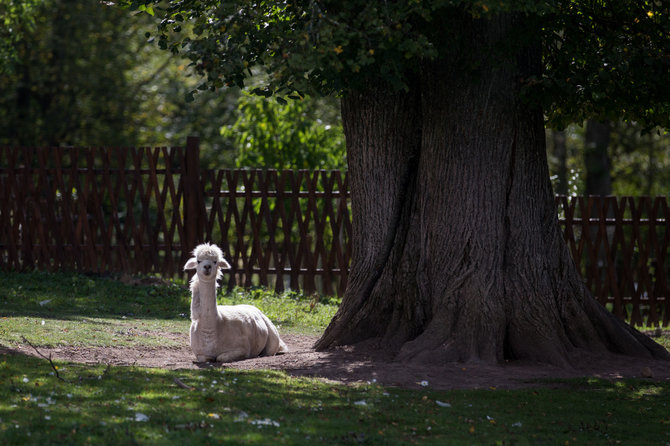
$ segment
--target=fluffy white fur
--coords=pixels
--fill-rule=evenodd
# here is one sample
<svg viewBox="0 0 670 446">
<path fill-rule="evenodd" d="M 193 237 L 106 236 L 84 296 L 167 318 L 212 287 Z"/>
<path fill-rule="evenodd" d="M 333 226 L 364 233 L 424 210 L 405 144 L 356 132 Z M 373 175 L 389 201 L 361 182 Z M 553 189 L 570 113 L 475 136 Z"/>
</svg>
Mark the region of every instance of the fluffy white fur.
<svg viewBox="0 0 670 446">
<path fill-rule="evenodd" d="M 277 328 L 258 308 L 248 305 L 223 306 L 216 303 L 217 280 L 223 275 L 221 269 L 229 269 L 230 265 L 223 257 L 222 251 L 214 244 L 205 243 L 197 246 L 193 252 L 193 257 L 186 262 L 184 270 L 196 269 L 196 273 L 191 280 L 190 285 L 192 295 L 191 312 L 190 345 L 198 362 L 214 361 L 228 362 L 260 356 L 268 356 L 288 352 L 288 348 L 279 335 Z"/>
</svg>

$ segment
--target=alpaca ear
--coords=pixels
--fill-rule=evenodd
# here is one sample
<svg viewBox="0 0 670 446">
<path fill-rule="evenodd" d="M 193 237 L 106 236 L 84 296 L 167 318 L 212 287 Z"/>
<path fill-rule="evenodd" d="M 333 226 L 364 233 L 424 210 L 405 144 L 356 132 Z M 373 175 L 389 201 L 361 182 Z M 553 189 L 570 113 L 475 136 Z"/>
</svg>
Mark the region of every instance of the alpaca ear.
<svg viewBox="0 0 670 446">
<path fill-rule="evenodd" d="M 223 259 L 218 262 L 218 264 L 219 268 L 224 269 L 231 269 L 231 265 L 224 259 Z"/>
<path fill-rule="evenodd" d="M 194 257 L 193 257 L 189 259 L 184 266 L 184 270 L 196 269 L 197 267 L 197 259 Z"/>
</svg>

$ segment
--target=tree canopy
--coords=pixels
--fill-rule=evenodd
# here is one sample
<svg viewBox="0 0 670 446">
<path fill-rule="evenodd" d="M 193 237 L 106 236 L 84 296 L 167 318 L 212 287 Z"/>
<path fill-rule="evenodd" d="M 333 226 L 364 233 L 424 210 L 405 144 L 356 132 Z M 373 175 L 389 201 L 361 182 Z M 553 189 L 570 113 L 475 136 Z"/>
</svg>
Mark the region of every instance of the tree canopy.
<svg viewBox="0 0 670 446">
<path fill-rule="evenodd" d="M 635 2 L 621 1 L 533 1 L 417 0 L 405 2 L 371 2 L 366 0 L 277 2 L 267 1 L 171 0 L 166 3 L 153 0 L 121 0 L 127 6 L 155 14 L 161 18 L 158 35 L 161 48 L 185 54 L 204 79 L 198 89 L 217 89 L 229 86 L 245 87 L 249 77 L 260 71 L 267 74 L 265 84 L 252 90 L 258 95 L 296 98 L 306 94 L 332 94 L 365 87 L 371 83 L 384 82 L 399 90 L 405 89 L 422 62 L 439 58 L 463 43 L 457 31 L 451 32 L 451 18 L 463 13 L 482 20 L 503 12 L 513 12 L 532 25 L 518 29 L 516 38 L 493 50 L 491 57 L 510 51 L 504 45 L 527 45 L 532 42 L 542 46 L 544 65 L 542 74 L 524 79 L 527 100 L 542 105 L 550 125 L 560 127 L 589 118 L 606 119 L 620 118 L 641 123 L 645 127 L 670 126 L 670 92 L 666 87 L 670 77 L 670 10 L 666 2 L 652 0 Z M 469 70 L 467 58 L 450 62 L 461 65 L 461 69 Z"/>
</svg>

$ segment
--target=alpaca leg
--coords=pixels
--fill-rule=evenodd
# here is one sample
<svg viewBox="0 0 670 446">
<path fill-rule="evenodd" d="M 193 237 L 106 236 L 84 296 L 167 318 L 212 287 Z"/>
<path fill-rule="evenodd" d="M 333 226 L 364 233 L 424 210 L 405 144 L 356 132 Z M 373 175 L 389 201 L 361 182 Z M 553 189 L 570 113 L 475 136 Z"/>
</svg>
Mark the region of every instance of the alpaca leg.
<svg viewBox="0 0 670 446">
<path fill-rule="evenodd" d="M 219 354 L 216 359 L 217 362 L 231 362 L 248 358 L 249 356 L 247 351 L 237 350 L 232 350 Z"/>
</svg>

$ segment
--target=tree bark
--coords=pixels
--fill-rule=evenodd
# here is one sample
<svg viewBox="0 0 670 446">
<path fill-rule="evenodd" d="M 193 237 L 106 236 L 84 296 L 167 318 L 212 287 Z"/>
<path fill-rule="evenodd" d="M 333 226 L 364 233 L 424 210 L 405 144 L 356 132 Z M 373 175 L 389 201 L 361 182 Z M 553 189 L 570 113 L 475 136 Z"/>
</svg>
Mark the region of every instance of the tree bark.
<svg viewBox="0 0 670 446">
<path fill-rule="evenodd" d="M 521 98 L 519 81 L 540 70 L 540 53 L 534 48 L 520 48 L 505 59 L 493 51 L 520 25 L 510 14 L 487 20 L 464 19 L 456 25 L 462 39 L 454 45 L 453 53 L 423 65 L 406 92 L 393 93 L 378 86 L 342 98 L 342 114 L 347 144 L 353 220 L 353 255 L 348 287 L 338 312 L 315 347 L 319 349 L 371 340 L 396 354 L 398 360 L 429 362 L 474 361 L 501 362 L 507 359 L 529 359 L 568 367 L 571 353 L 577 349 L 618 352 L 645 357 L 670 357 L 664 349 L 616 319 L 591 297 L 583 283 L 560 232 L 547 165 L 542 110 L 529 109 Z"/>
</svg>

